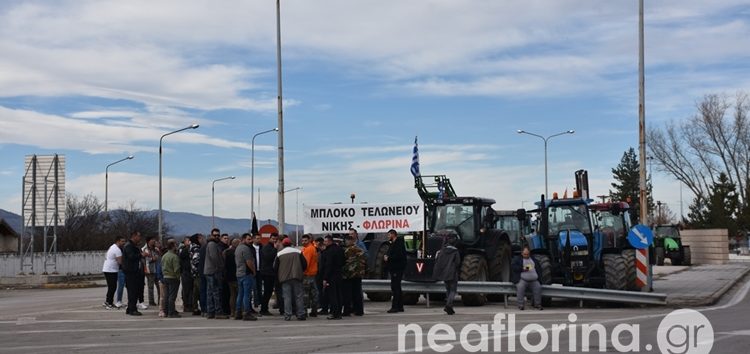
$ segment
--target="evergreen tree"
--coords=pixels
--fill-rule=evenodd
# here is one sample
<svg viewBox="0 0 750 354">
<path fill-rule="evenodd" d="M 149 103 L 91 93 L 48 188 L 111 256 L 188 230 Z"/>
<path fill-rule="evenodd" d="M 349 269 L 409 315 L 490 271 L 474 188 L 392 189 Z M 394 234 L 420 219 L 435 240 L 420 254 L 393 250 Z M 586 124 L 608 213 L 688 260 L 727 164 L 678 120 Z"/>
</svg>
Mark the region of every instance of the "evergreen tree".
<svg viewBox="0 0 750 354">
<path fill-rule="evenodd" d="M 725 173 L 721 173 L 717 181 L 713 184 L 708 205 L 708 216 L 711 228 L 728 229 L 730 235 L 736 235 L 737 231 L 737 223 L 736 216 L 739 206 L 739 197 L 736 191 L 736 187 L 734 183 L 730 182 L 728 177 Z"/>
<path fill-rule="evenodd" d="M 640 166 L 635 149 L 631 147 L 623 153 L 620 163 L 617 167 L 612 169 L 612 171 L 615 182 L 610 185 L 615 189 L 610 192 L 611 201 L 627 201 L 631 208 L 631 220 L 634 224 L 638 222 L 640 211 L 640 203 L 639 199 L 640 191 Z M 647 200 L 649 213 L 653 210 L 652 187 L 650 176 L 647 180 Z"/>
</svg>

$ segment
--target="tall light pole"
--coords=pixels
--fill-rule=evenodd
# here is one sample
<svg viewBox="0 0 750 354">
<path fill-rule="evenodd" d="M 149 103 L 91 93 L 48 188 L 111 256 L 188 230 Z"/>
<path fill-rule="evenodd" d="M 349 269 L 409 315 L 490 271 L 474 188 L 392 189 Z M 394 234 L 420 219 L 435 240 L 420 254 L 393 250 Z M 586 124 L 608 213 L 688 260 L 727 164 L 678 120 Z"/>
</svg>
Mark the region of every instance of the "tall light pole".
<svg viewBox="0 0 750 354">
<path fill-rule="evenodd" d="M 190 125 L 190 126 L 167 133 L 161 136 L 159 143 L 159 202 L 158 225 L 158 233 L 159 239 L 162 243 L 164 242 L 163 235 L 163 220 L 162 197 L 162 151 L 163 153 L 162 146 L 164 137 L 173 134 L 184 131 L 190 129 L 195 129 L 199 127 L 198 123 Z"/>
<path fill-rule="evenodd" d="M 277 57 L 278 105 L 278 209 L 277 211 L 278 215 L 279 233 L 284 234 L 285 213 L 284 192 L 284 162 L 283 139 L 283 115 L 282 92 L 282 72 L 281 49 L 281 32 L 280 9 L 280 0 L 276 0 L 277 18 Z"/>
<path fill-rule="evenodd" d="M 227 177 L 221 178 L 213 180 L 212 185 L 212 228 L 215 228 L 215 183 L 219 181 L 227 180 L 232 179 L 232 180 L 236 178 L 235 176 L 229 176 Z"/>
<path fill-rule="evenodd" d="M 297 188 L 290 189 L 285 191 L 285 193 L 293 191 L 296 191 L 296 219 L 295 217 L 296 223 L 296 229 L 295 233 L 296 245 L 299 245 L 299 201 L 298 194 L 302 187 L 295 187 Z"/>
<path fill-rule="evenodd" d="M 251 207 L 251 219 L 254 212 L 254 146 L 255 138 L 260 135 L 268 133 L 275 131 L 278 131 L 278 127 L 264 131 L 260 132 L 256 134 L 252 137 L 251 150 Z"/>
<path fill-rule="evenodd" d="M 124 158 L 114 162 L 107 165 L 105 169 L 105 215 L 108 215 L 108 171 L 109 167 L 116 164 L 124 161 L 133 159 L 134 157 L 135 156 L 131 155 Z"/>
<path fill-rule="evenodd" d="M 545 137 L 534 133 L 528 132 L 524 130 L 517 130 L 517 134 L 525 134 L 537 137 L 543 140 L 544 144 L 544 156 L 545 178 L 545 198 L 549 198 L 548 187 L 548 179 L 547 154 L 548 140 L 554 137 L 566 134 L 574 134 L 576 130 L 569 130 L 555 134 Z"/>
</svg>

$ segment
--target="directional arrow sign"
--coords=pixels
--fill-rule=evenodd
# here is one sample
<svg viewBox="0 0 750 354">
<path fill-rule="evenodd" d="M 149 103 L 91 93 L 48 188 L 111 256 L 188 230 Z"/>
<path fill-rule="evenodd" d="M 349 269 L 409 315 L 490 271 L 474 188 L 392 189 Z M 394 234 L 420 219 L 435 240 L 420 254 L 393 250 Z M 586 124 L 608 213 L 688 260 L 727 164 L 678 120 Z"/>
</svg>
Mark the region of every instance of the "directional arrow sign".
<svg viewBox="0 0 750 354">
<path fill-rule="evenodd" d="M 633 247 L 637 249 L 641 249 L 648 248 L 653 242 L 653 232 L 646 225 L 638 224 L 633 227 L 629 232 L 627 237 L 629 242 Z"/>
</svg>

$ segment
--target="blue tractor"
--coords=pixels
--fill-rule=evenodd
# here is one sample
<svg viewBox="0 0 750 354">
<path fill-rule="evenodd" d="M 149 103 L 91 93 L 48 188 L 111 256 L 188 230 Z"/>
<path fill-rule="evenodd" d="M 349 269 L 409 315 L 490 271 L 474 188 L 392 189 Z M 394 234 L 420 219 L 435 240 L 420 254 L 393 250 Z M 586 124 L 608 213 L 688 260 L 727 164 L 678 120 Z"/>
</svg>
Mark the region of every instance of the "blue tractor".
<svg viewBox="0 0 750 354">
<path fill-rule="evenodd" d="M 593 287 L 620 290 L 628 290 L 628 264 L 620 249 L 607 247 L 603 234 L 593 226 L 590 204 L 592 200 L 588 199 L 588 179 L 586 170 L 580 170 L 575 172 L 577 192 L 570 198 L 559 198 L 555 195 L 551 200 L 543 198 L 536 204 L 540 207 L 533 211 L 538 213 L 539 229 L 528 240 L 533 257 L 537 259 L 542 268 L 542 284 L 558 283 L 567 286 Z"/>
</svg>

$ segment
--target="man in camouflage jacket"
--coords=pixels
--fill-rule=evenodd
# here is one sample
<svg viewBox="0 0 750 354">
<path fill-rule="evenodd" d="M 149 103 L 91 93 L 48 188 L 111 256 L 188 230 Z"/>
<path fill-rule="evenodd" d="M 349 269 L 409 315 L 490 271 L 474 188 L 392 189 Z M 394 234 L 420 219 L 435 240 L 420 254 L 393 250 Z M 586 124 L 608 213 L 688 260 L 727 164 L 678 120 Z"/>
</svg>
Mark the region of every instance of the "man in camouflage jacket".
<svg viewBox="0 0 750 354">
<path fill-rule="evenodd" d="M 352 312 L 355 316 L 360 316 L 364 315 L 363 302 L 362 279 L 366 271 L 366 256 L 364 251 L 356 245 L 357 239 L 351 235 L 346 237 L 346 247 L 344 252 L 345 256 L 345 263 L 342 270 L 343 280 L 343 302 L 344 306 L 342 316 L 351 316 Z"/>
</svg>

